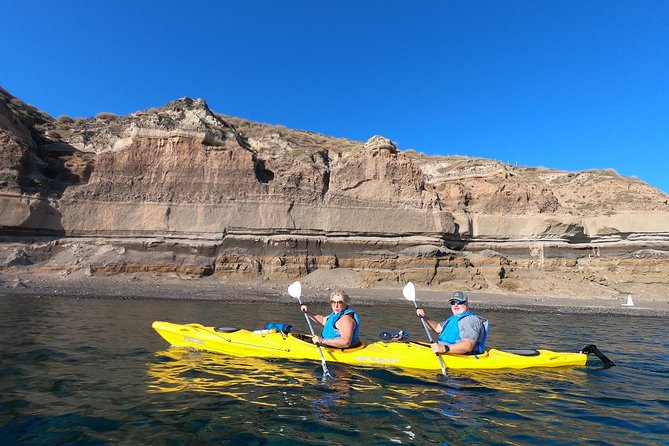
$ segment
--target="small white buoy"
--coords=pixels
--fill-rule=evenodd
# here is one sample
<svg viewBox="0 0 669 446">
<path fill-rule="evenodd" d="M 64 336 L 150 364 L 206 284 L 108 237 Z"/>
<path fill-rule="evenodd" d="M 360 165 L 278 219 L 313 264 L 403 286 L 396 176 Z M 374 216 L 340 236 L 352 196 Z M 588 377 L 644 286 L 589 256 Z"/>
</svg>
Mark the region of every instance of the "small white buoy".
<svg viewBox="0 0 669 446">
<path fill-rule="evenodd" d="M 626 303 L 622 304 L 622 306 L 633 306 L 635 305 L 632 299 L 632 298 L 631 294 L 628 294 L 628 298 Z"/>
</svg>

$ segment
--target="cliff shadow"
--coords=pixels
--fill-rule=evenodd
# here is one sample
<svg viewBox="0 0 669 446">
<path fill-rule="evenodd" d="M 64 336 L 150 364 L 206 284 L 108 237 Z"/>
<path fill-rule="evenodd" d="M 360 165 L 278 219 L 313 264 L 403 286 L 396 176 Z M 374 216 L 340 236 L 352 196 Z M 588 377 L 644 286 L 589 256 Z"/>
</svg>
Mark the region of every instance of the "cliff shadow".
<svg viewBox="0 0 669 446">
<path fill-rule="evenodd" d="M 460 231 L 461 227 L 459 223 L 455 223 L 454 233 L 443 234 L 442 240 L 446 248 L 453 251 L 463 251 L 472 241 L 468 238 L 463 238 Z M 471 228 L 471 221 L 470 223 L 470 230 Z"/>
<path fill-rule="evenodd" d="M 57 209 L 45 198 L 41 198 L 30 204 L 30 213 L 28 217 L 16 227 L 8 228 L 4 228 L 3 232 L 16 234 L 45 235 L 59 237 L 64 237 L 66 233 L 62 223 L 62 213 Z"/>
<path fill-rule="evenodd" d="M 82 152 L 71 145 L 61 141 L 55 141 L 42 136 L 34 138 L 38 144 L 38 149 L 31 152 L 33 156 L 25 156 L 21 163 L 21 171 L 19 175 L 19 185 L 22 193 L 32 194 L 36 193 L 43 197 L 53 197 L 60 198 L 68 187 L 88 182 L 94 168 L 94 154 Z"/>
</svg>

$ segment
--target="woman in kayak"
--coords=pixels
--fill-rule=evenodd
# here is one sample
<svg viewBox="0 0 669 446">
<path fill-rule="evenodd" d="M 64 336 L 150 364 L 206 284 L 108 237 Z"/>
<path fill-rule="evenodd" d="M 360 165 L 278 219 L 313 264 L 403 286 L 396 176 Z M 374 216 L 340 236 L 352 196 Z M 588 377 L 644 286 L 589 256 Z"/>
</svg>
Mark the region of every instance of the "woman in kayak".
<svg viewBox="0 0 669 446">
<path fill-rule="evenodd" d="M 301 309 L 308 317 L 324 326 L 324 328 L 320 336 L 316 335 L 311 339 L 315 344 L 319 344 L 330 347 L 347 348 L 359 342 L 358 335 L 360 322 L 358 314 L 352 309 L 348 307 L 350 299 L 345 291 L 338 289 L 331 294 L 330 299 L 332 310 L 328 316 L 310 313 L 306 305 L 302 305 Z"/>
<path fill-rule="evenodd" d="M 427 318 L 424 310 L 420 308 L 416 310 L 418 316 L 422 318 L 430 329 L 439 334 L 438 341 L 431 344 L 433 351 L 438 354 L 448 353 L 455 354 L 483 353 L 487 332 L 487 320 L 470 311 L 468 303 L 468 297 L 463 291 L 454 291 L 449 301 L 453 315 L 443 322 L 438 323 Z"/>
</svg>

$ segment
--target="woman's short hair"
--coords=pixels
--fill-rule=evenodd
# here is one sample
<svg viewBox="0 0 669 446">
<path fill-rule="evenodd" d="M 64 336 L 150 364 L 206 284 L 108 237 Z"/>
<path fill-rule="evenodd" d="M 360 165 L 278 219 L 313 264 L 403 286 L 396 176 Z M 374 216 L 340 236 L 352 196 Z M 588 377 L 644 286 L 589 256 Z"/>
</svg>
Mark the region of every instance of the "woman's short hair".
<svg viewBox="0 0 669 446">
<path fill-rule="evenodd" d="M 333 291 L 330 296 L 330 299 L 333 299 L 334 297 L 338 297 L 342 298 L 347 305 L 348 305 L 350 301 L 350 297 L 349 296 L 345 291 L 341 289 L 336 289 L 338 290 Z"/>
</svg>

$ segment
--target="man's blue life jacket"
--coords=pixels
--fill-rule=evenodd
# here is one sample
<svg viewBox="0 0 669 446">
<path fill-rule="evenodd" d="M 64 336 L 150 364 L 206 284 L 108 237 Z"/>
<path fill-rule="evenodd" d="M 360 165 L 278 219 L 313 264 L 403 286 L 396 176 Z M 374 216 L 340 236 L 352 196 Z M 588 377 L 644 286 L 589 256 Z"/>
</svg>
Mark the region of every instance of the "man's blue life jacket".
<svg viewBox="0 0 669 446">
<path fill-rule="evenodd" d="M 350 308 L 348 308 L 342 312 L 338 313 L 332 312 L 327 318 L 322 332 L 321 337 L 325 339 L 334 339 L 342 337 L 339 331 L 335 326 L 335 325 L 343 315 L 351 315 L 356 322 L 351 342 L 351 344 L 358 342 L 358 335 L 360 324 L 358 314 Z"/>
<path fill-rule="evenodd" d="M 484 352 L 484 348 L 488 332 L 488 321 L 475 313 L 468 311 L 457 316 L 453 315 L 449 317 L 446 321 L 441 324 L 443 329 L 438 338 L 438 342 L 446 344 L 454 344 L 462 340 L 460 333 L 460 330 L 458 322 L 462 319 L 469 316 L 477 317 L 482 321 L 484 333 L 480 342 L 476 339 L 476 343 L 471 353 L 480 354 Z"/>
</svg>

